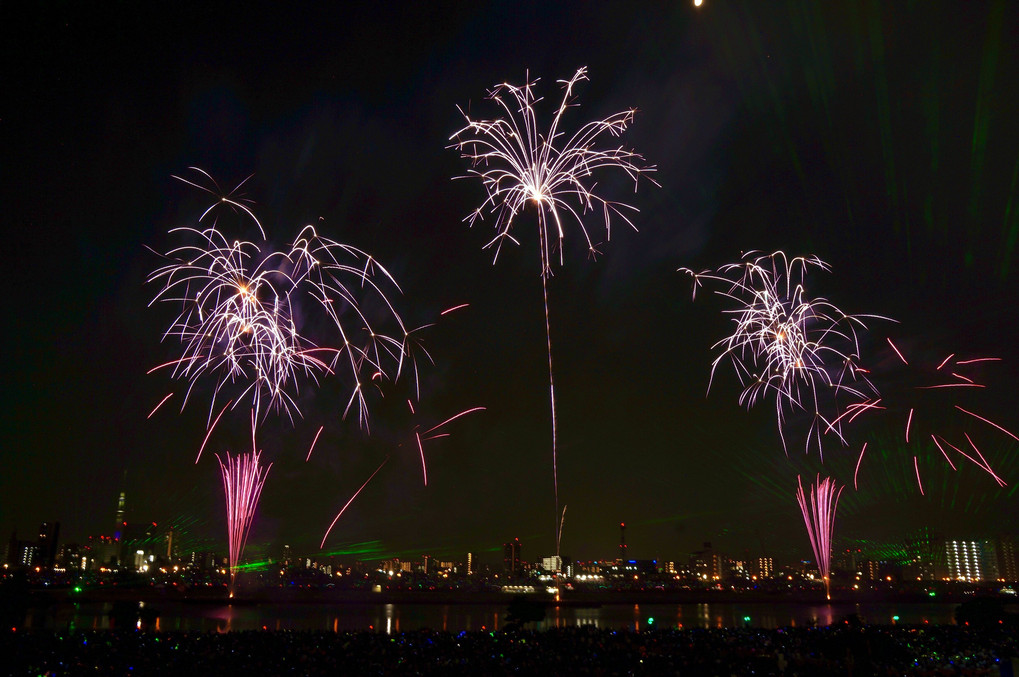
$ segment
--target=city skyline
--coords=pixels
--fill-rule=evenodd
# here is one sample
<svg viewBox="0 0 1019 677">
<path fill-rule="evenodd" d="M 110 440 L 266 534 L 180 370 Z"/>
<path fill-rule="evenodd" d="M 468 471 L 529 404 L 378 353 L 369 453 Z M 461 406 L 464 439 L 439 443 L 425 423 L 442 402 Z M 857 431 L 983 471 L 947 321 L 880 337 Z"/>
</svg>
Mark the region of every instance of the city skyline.
<svg viewBox="0 0 1019 677">
<path fill-rule="evenodd" d="M 149 370 L 173 358 L 176 347 L 160 339 L 174 314 L 149 304 L 157 290 L 144 282 L 175 242 L 166 231 L 196 224 L 208 197 L 172 178 L 197 165 L 228 187 L 242 183 L 274 247 L 305 225 L 373 253 L 401 285 L 398 307 L 411 328 L 436 322 L 421 334 L 436 365 L 423 365 L 420 401 L 405 381 L 372 400 L 370 435 L 342 413 L 346 400 L 334 392 L 301 391 L 302 419 L 266 418 L 256 445 L 273 465 L 250 533 L 250 547 L 284 540 L 314 550 L 334 516 L 377 467 L 380 471 L 337 523 L 322 552 L 372 541 L 388 552 L 483 552 L 518 536 L 532 554 L 555 554 L 548 378 L 534 214 L 520 215 L 520 247 L 506 246 L 492 266 L 490 222 L 462 223 L 485 195 L 479 185 L 450 179 L 470 169 L 448 146 L 466 111 L 485 116 L 492 84 L 535 79 L 550 108 L 559 96 L 556 81 L 588 67 L 569 125 L 634 107 L 637 113 L 620 142 L 645 156 L 661 189 L 606 178 L 602 189 L 637 206 L 635 233 L 621 223 L 591 262 L 582 243 L 568 243 L 549 283 L 558 412 L 560 506 L 566 505 L 562 553 L 616 553 L 621 522 L 633 559 L 650 559 L 658 548 L 692 551 L 707 540 L 726 550 L 812 556 L 795 497 L 797 476 L 833 475 L 844 488 L 835 520 L 834 543 L 887 540 L 922 526 L 968 538 L 1018 532 L 1019 444 L 1005 436 L 981 439 L 983 452 L 1006 487 L 968 461 L 952 467 L 904 442 L 900 419 L 864 421 L 847 447 L 826 443 L 824 461 L 797 442 L 784 451 L 771 404 L 747 410 L 736 402 L 743 386 L 723 364 L 707 393 L 715 345 L 729 330 L 723 304 L 706 292 L 691 300 L 691 279 L 678 269 L 714 270 L 753 250 L 819 256 L 832 270 L 810 274 L 811 288 L 850 314 L 879 314 L 897 322 L 869 321 L 859 350 L 877 372 L 895 362 L 886 338 L 919 362 L 999 356 L 965 404 L 1015 431 L 1019 312 L 1018 108 L 1016 22 L 1002 1 L 923 8 L 715 1 L 662 8 L 480 5 L 464 8 L 362 9 L 276 16 L 256 11 L 233 17 L 205 7 L 198 15 L 38 8 L 11 43 L 12 109 L 0 121 L 5 137 L 3 187 L 10 256 L 2 276 L 11 294 L 5 350 L 0 528 L 8 533 L 58 519 L 67 542 L 108 530 L 120 491 L 127 493 L 127 514 L 188 527 L 208 539 L 227 539 L 214 451 L 237 453 L 252 446 L 247 410 L 223 417 L 198 465 L 193 463 L 208 428 L 208 391 L 180 412 L 184 384 Z M 414 432 L 481 405 L 421 451 Z M 896 394 L 910 375 L 886 369 L 881 386 Z M 237 235 L 242 227 L 224 215 L 221 227 Z M 794 416 L 784 430 L 802 436 Z"/>
<path fill-rule="evenodd" d="M 23 559 L 39 557 L 42 564 L 51 567 L 64 549 L 89 550 L 95 567 L 110 563 L 130 566 L 135 547 L 145 548 L 146 557 L 153 555 L 167 561 L 214 556 L 225 562 L 229 544 L 225 538 L 196 537 L 182 524 L 125 520 L 125 493 L 121 492 L 117 502 L 116 518 L 109 533 L 91 534 L 82 539 L 60 538 L 61 520 L 43 522 L 37 530 L 14 529 L 7 544 L 6 562 L 18 565 L 30 564 Z M 529 551 L 518 536 L 493 547 L 469 547 L 465 550 L 438 550 L 430 553 L 412 549 L 395 550 L 378 541 L 343 544 L 337 548 L 293 547 L 285 537 L 282 541 L 256 543 L 239 562 L 246 566 L 291 560 L 359 562 L 368 565 L 388 561 L 452 560 L 466 567 L 483 568 L 516 576 L 542 566 L 557 555 L 544 551 L 532 551 L 540 538 L 532 540 Z M 926 527 L 883 541 L 848 538 L 835 543 L 831 550 L 831 560 L 844 571 L 846 558 L 861 558 L 877 566 L 902 566 L 911 562 L 937 568 L 940 572 L 959 569 L 959 563 L 966 561 L 966 550 L 961 560 L 957 548 L 988 548 L 1002 550 L 1009 563 L 1004 567 L 1013 574 L 1016 570 L 1015 543 L 1019 538 L 1013 533 L 982 534 L 972 527 L 961 532 L 937 533 Z M 747 564 L 766 558 L 770 567 L 818 566 L 811 553 L 772 551 L 763 546 L 735 551 L 717 547 L 707 540 L 688 550 L 677 549 L 674 544 L 645 544 L 638 557 L 631 556 L 625 540 L 625 523 L 619 527 L 619 542 L 610 553 L 586 553 L 580 558 L 569 552 L 562 552 L 562 563 L 658 563 L 660 570 L 677 563 L 685 568 L 707 557 L 717 569 L 722 562 Z M 25 538 L 26 534 L 38 532 L 38 539 Z"/>
</svg>

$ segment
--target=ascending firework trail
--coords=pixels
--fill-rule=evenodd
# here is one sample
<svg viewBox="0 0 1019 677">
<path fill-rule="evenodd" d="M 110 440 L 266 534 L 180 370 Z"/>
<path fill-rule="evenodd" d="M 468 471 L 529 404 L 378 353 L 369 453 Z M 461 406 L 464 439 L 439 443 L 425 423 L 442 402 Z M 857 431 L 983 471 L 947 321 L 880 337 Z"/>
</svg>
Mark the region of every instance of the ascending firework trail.
<svg viewBox="0 0 1019 677">
<path fill-rule="evenodd" d="M 594 144 L 605 134 L 619 136 L 632 121 L 635 112 L 632 108 L 586 124 L 570 136 L 559 127 L 566 108 L 574 107 L 573 90 L 577 83 L 588 79 L 583 66 L 569 80 L 563 81 L 563 98 L 547 131 L 538 127 L 535 105 L 542 100 L 533 93 L 537 80 L 528 80 L 522 87 L 505 83 L 493 87 L 488 96 L 503 112 L 505 116 L 491 120 L 474 120 L 460 108 L 467 125 L 449 137 L 453 145 L 472 165 L 465 178 L 476 177 L 482 181 L 487 194 L 485 201 L 464 220 L 471 224 L 484 218 L 486 212 L 494 217 L 496 236 L 485 247 L 494 247 L 496 260 L 505 240 L 520 243 L 511 233 L 515 217 L 532 205 L 536 209 L 549 371 L 555 518 L 556 552 L 558 556 L 561 537 L 557 471 L 556 411 L 548 296 L 548 280 L 554 248 L 558 245 L 560 266 L 563 262 L 564 221 L 576 222 L 592 256 L 598 253 L 583 220 L 588 211 L 601 210 L 608 240 L 612 215 L 636 229 L 626 212 L 638 212 L 636 208 L 595 194 L 595 174 L 606 168 L 624 172 L 633 180 L 636 191 L 638 176 L 656 169 L 645 164 L 642 156 L 621 147 L 598 149 Z"/>
</svg>

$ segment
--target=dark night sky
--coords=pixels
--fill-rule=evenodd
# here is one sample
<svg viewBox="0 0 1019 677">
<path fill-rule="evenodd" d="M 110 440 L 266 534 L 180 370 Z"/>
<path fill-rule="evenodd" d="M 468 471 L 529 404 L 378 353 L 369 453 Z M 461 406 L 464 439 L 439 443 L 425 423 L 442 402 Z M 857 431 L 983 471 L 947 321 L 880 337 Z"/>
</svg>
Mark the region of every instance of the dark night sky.
<svg viewBox="0 0 1019 677">
<path fill-rule="evenodd" d="M 814 290 L 848 312 L 893 316 L 900 324 L 872 323 L 863 357 L 881 362 L 887 334 L 920 353 L 1002 357 L 973 406 L 1018 429 L 1019 321 L 1019 19 L 1011 2 L 840 2 L 709 0 L 698 10 L 689 3 L 474 3 L 443 8 L 427 3 L 263 9 L 253 4 L 128 11 L 54 3 L 15 20 L 4 6 L 4 100 L 0 121 L 6 310 L 0 475 L 0 533 L 31 533 L 41 521 L 59 519 L 66 540 L 109 531 L 119 490 L 128 491 L 128 520 L 183 524 L 193 536 L 225 543 L 218 470 L 211 452 L 192 463 L 204 434 L 208 397 L 144 418 L 161 397 L 184 386 L 148 369 L 173 357 L 174 344 L 159 342 L 172 310 L 146 307 L 156 289 L 144 281 L 174 241 L 167 230 L 194 223 L 206 204 L 202 195 L 170 177 L 198 165 L 229 187 L 254 174 L 244 189 L 273 240 L 283 243 L 304 223 L 375 254 L 403 286 L 400 309 L 413 326 L 430 322 L 449 305 L 471 304 L 432 328 L 426 339 L 437 363 L 424 377 L 419 422 L 435 422 L 469 406 L 486 405 L 429 448 L 429 486 L 425 488 L 399 396 L 378 403 L 370 439 L 326 397 L 303 400 L 306 422 L 266 424 L 259 444 L 274 462 L 250 542 L 314 550 L 334 514 L 388 453 L 390 461 L 337 524 L 327 549 L 456 556 L 489 550 L 518 535 L 529 559 L 553 551 L 553 511 L 547 378 L 536 228 L 519 224 L 520 243 L 491 263 L 489 222 L 469 227 L 460 221 L 484 198 L 479 182 L 450 180 L 468 167 L 446 144 L 459 125 L 457 103 L 484 117 L 495 113 L 483 96 L 494 83 L 540 76 L 548 104 L 559 98 L 555 80 L 589 67 L 574 124 L 635 106 L 639 113 L 623 141 L 658 166 L 659 189 L 644 183 L 635 195 L 607 176 L 604 189 L 640 208 L 637 233 L 618 228 L 599 261 L 588 261 L 574 236 L 550 286 L 560 421 L 560 493 L 568 506 L 562 552 L 580 558 L 612 557 L 623 520 L 632 556 L 680 559 L 706 539 L 730 553 L 810 557 L 794 496 L 797 472 L 817 472 L 817 460 L 793 443 L 785 457 L 768 401 L 748 413 L 737 405 L 736 376 L 724 368 L 706 398 L 712 344 L 727 331 L 721 303 L 705 294 L 694 303 L 679 267 L 714 268 L 751 249 L 820 255 L 834 271 L 811 278 Z M 891 540 L 924 523 L 957 537 L 1017 531 L 1018 444 L 989 435 L 985 453 L 1009 485 L 1003 490 L 972 464 L 955 472 L 931 460 L 924 497 L 912 477 L 912 453 L 891 430 L 861 431 L 848 451 L 832 446 L 823 468 L 847 482 L 836 543 Z M 214 435 L 209 451 L 245 448 L 245 414 L 241 410 Z M 861 439 L 882 451 L 864 459 L 859 493 L 852 490 L 852 468 Z M 320 420 L 328 425 L 309 464 L 303 458 Z"/>
</svg>

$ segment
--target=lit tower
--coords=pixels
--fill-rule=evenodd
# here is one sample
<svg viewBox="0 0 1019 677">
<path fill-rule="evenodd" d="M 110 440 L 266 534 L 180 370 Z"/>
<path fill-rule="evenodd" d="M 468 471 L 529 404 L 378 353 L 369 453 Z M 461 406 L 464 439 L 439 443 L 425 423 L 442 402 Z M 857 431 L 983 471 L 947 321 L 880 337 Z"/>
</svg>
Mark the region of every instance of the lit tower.
<svg viewBox="0 0 1019 677">
<path fill-rule="evenodd" d="M 174 527 L 170 526 L 166 534 L 166 542 L 167 546 L 166 551 L 166 555 L 167 561 L 173 561 L 174 531 Z"/>
<path fill-rule="evenodd" d="M 126 527 L 125 514 L 126 493 L 122 490 L 119 495 L 114 527 L 111 543 L 112 551 L 112 556 L 119 565 L 121 562 L 121 549 L 124 532 Z"/>
<path fill-rule="evenodd" d="M 123 531 L 125 524 L 124 518 L 125 514 L 125 506 L 126 496 L 124 491 L 121 491 L 119 495 L 118 504 L 115 517 L 115 522 L 113 534 L 114 539 L 118 541 L 123 537 Z"/>
<path fill-rule="evenodd" d="M 620 563 L 625 563 L 627 560 L 627 548 L 625 540 L 625 523 L 621 522 L 620 527 L 619 557 Z"/>
</svg>

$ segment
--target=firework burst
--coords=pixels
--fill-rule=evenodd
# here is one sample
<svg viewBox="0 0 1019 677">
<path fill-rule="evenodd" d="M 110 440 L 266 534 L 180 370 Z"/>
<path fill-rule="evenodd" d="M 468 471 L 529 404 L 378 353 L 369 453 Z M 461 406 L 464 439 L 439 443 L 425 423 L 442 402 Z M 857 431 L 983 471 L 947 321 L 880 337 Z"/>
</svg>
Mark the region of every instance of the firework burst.
<svg viewBox="0 0 1019 677">
<path fill-rule="evenodd" d="M 566 222 L 578 225 L 592 256 L 599 253 L 583 220 L 587 212 L 600 211 L 608 240 L 614 216 L 635 229 L 629 215 L 639 211 L 631 205 L 610 200 L 596 192 L 596 176 L 609 171 L 622 172 L 632 180 L 636 189 L 639 177 L 656 169 L 644 163 L 643 157 L 620 146 L 597 147 L 604 136 L 619 137 L 632 122 L 635 112 L 632 108 L 585 124 L 570 136 L 561 129 L 561 121 L 567 109 L 575 107 L 574 88 L 588 77 L 586 68 L 579 68 L 570 80 L 562 81 L 563 97 L 547 130 L 538 125 L 536 105 L 542 100 L 534 94 L 537 80 L 529 80 L 521 86 L 504 83 L 492 88 L 488 97 L 503 112 L 503 117 L 490 120 L 476 120 L 460 109 L 467 124 L 450 137 L 451 146 L 472 164 L 467 176 L 480 179 L 487 194 L 486 200 L 464 220 L 472 225 L 487 213 L 493 217 L 496 235 L 485 247 L 494 249 L 496 260 L 504 241 L 520 242 L 511 234 L 516 218 L 532 204 L 536 211 L 548 352 L 557 543 L 559 512 L 555 399 L 547 285 L 556 247 L 562 265 Z"/>
<path fill-rule="evenodd" d="M 182 409 L 199 382 L 211 381 L 210 422 L 219 396 L 227 390 L 235 407 L 248 401 L 257 415 L 283 411 L 292 421 L 300 412 L 297 401 L 302 381 L 318 387 L 322 378 L 342 374 L 353 384 L 343 415 L 355 408 L 361 427 L 368 427 L 368 410 L 364 386 L 374 379 L 398 378 L 405 365 L 409 334 L 388 296 L 401 291 L 393 278 L 370 254 L 319 235 L 313 226 L 305 226 L 288 249 L 276 250 L 247 241 L 231 240 L 214 225 L 202 228 L 179 227 L 170 232 L 196 241 L 165 253 L 168 263 L 152 272 L 148 281 L 162 285 L 150 304 L 167 301 L 181 308 L 163 336 L 177 338 L 182 346 L 181 357 L 158 367 L 172 367 L 173 377 L 188 381 Z M 221 203 L 236 207 L 265 233 L 250 207 L 233 198 L 222 198 L 201 216 L 203 220 Z M 314 339 L 297 329 L 299 318 L 316 332 Z M 306 321 L 317 314 L 324 322 Z"/>
<path fill-rule="evenodd" d="M 488 97 L 502 109 L 505 117 L 492 120 L 475 120 L 461 110 L 467 125 L 449 137 L 453 144 L 472 165 L 469 175 L 480 178 L 487 192 L 487 200 L 465 220 L 472 224 L 487 212 L 495 217 L 496 237 L 485 247 L 494 247 L 496 257 L 506 239 L 520 243 L 511 233 L 515 217 L 532 204 L 536 206 L 543 276 L 550 273 L 554 245 L 558 244 L 561 264 L 565 219 L 578 224 L 592 255 L 598 253 L 582 218 L 589 211 L 601 210 L 608 240 L 613 214 L 635 229 L 627 213 L 637 213 L 637 209 L 630 205 L 609 200 L 595 193 L 594 174 L 604 169 L 623 171 L 633 180 L 635 190 L 639 176 L 656 169 L 645 164 L 642 156 L 621 147 L 598 149 L 594 145 L 605 133 L 617 138 L 632 122 L 636 110 L 625 110 L 603 119 L 587 123 L 569 137 L 560 128 L 561 119 L 568 108 L 574 107 L 573 91 L 578 83 L 588 79 L 586 68 L 580 68 L 571 79 L 562 82 L 564 95 L 547 131 L 537 123 L 536 104 L 541 101 L 534 93 L 537 79 L 520 86 L 504 83 L 492 88 Z"/>
<path fill-rule="evenodd" d="M 870 419 L 877 415 L 889 416 L 898 421 L 903 443 L 913 451 L 911 467 L 921 494 L 925 493 L 920 460 L 927 456 L 941 459 L 956 471 L 955 461 L 967 460 L 987 473 L 1002 487 L 1007 484 L 994 470 L 974 438 L 980 439 L 977 430 L 988 432 L 993 429 L 1019 442 L 1016 434 L 974 410 L 977 405 L 965 403 L 961 397 L 984 391 L 983 370 L 1001 359 L 984 357 L 962 359 L 954 353 L 932 361 L 914 355 L 902 345 L 885 338 L 890 352 L 875 370 L 874 378 L 881 378 L 883 396 L 866 399 L 848 406 L 840 418 L 852 421 L 865 414 Z M 854 481 L 854 486 L 868 445 L 864 444 L 858 456 Z"/>
<path fill-rule="evenodd" d="M 731 333 L 712 347 L 719 352 L 712 362 L 708 388 L 709 392 L 719 365 L 726 361 L 731 362 L 742 386 L 738 403 L 749 408 L 768 395 L 774 395 L 778 432 L 786 449 L 785 423 L 790 412 L 801 411 L 812 417 L 805 446 L 808 452 L 813 444 L 821 452 L 823 434 L 833 433 L 844 443 L 840 426 L 842 410 L 840 402 L 848 397 L 857 401 L 878 392 L 857 366 L 859 353 L 858 330 L 866 328 L 860 316 L 848 315 L 825 298 L 811 298 L 806 294 L 805 277 L 811 267 L 828 273 L 828 265 L 815 256 L 790 258 L 780 251 L 766 256 L 751 251 L 740 263 L 727 264 L 716 271 L 695 272 L 684 268 L 693 278 L 693 294 L 707 282 L 721 284 L 715 293 L 736 304 L 736 308 L 725 311 L 732 321 Z"/>
</svg>

